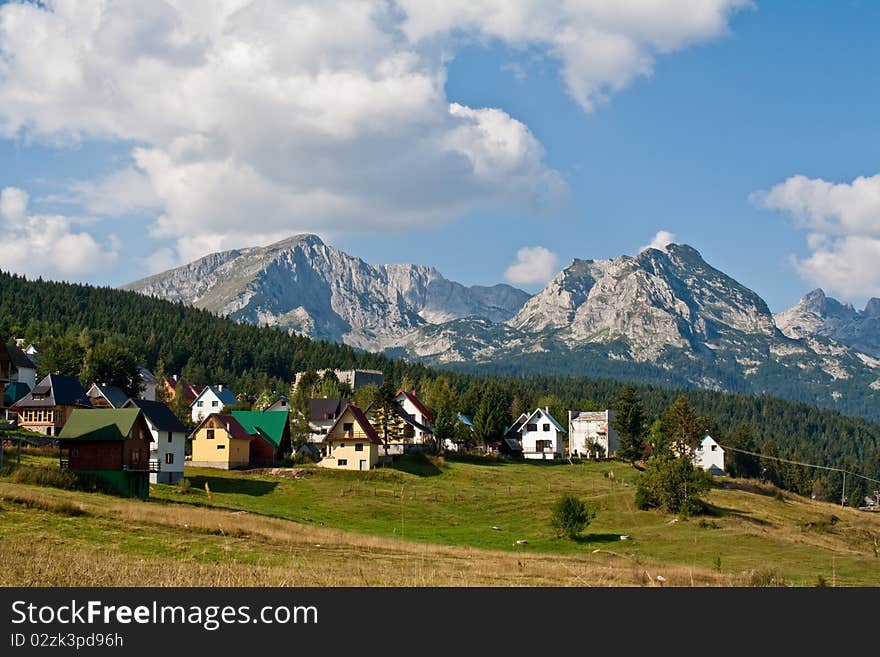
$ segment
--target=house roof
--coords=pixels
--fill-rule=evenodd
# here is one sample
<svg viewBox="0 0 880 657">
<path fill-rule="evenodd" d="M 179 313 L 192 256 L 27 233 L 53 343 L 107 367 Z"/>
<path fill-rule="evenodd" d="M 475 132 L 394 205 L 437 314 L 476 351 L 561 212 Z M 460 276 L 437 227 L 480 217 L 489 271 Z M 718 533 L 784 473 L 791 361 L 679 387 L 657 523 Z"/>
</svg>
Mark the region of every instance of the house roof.
<svg viewBox="0 0 880 657">
<path fill-rule="evenodd" d="M 235 406 L 239 403 L 234 393 L 230 389 L 225 386 L 207 386 L 194 398 L 193 403 L 210 391 L 219 399 L 223 406 Z"/>
<path fill-rule="evenodd" d="M 17 346 L 13 344 L 7 344 L 6 347 L 12 363 L 18 369 L 36 369 L 35 363 Z"/>
<path fill-rule="evenodd" d="M 121 408 L 129 398 L 120 388 L 113 386 L 99 385 L 95 382 L 89 390 L 87 394 L 91 397 L 96 393 L 105 398 L 110 403 L 113 408 Z"/>
<path fill-rule="evenodd" d="M 519 417 L 504 431 L 504 436 L 514 435 L 518 435 L 519 432 L 523 424 L 525 423 L 528 416 L 524 413 L 521 413 Z"/>
<path fill-rule="evenodd" d="M 336 419 L 344 410 L 348 403 L 347 400 L 340 398 L 308 398 L 309 415 L 310 421 L 319 421 L 332 419 Z"/>
<path fill-rule="evenodd" d="M 522 446 L 518 440 L 510 438 L 504 438 L 502 442 L 506 446 L 509 451 L 514 452 L 522 452 L 523 450 Z"/>
<path fill-rule="evenodd" d="M 163 380 L 166 386 L 175 391 L 179 384 L 182 388 L 183 398 L 189 403 L 193 402 L 202 390 L 181 377 L 176 379 L 168 376 L 164 376 Z"/>
<path fill-rule="evenodd" d="M 379 445 L 384 444 L 375 429 L 371 424 L 362 410 L 354 404 L 350 403 L 342 414 L 341 413 L 322 440 L 322 442 L 327 440 L 345 416 L 347 412 L 351 412 L 355 421 L 361 428 L 365 435 L 369 438 L 370 442 Z"/>
<path fill-rule="evenodd" d="M 138 366 L 138 373 L 141 380 L 147 383 L 152 383 L 150 384 L 158 383 L 158 380 L 154 374 L 146 368 L 142 366 Z"/>
<path fill-rule="evenodd" d="M 6 384 L 5 387 L 3 397 L 3 406 L 8 407 L 14 404 L 18 400 L 25 396 L 29 391 L 28 385 L 26 383 L 13 381 Z"/>
<path fill-rule="evenodd" d="M 231 436 L 235 438 L 247 440 L 251 440 L 256 436 L 251 434 L 231 415 L 216 413 L 211 413 L 203 419 L 190 435 L 194 435 L 200 428 L 213 418 L 223 425 Z"/>
<path fill-rule="evenodd" d="M 277 448 L 281 447 L 288 421 L 289 415 L 288 411 L 255 411 L 233 410 L 231 414 L 249 434 L 258 435 Z"/>
<path fill-rule="evenodd" d="M 533 411 L 523 423 L 523 425 L 528 424 L 530 420 L 538 414 L 542 415 L 552 423 L 557 430 L 561 433 L 568 433 L 555 419 L 546 409 L 538 408 L 534 411 Z"/>
<path fill-rule="evenodd" d="M 30 392 L 14 404 L 13 408 L 67 406 L 78 406 L 86 408 L 93 408 L 85 391 L 76 377 L 51 374 L 38 383 Z"/>
<path fill-rule="evenodd" d="M 418 411 L 428 422 L 432 422 L 434 418 L 433 414 L 426 408 L 414 394 L 401 389 L 397 393 L 396 397 L 402 395 L 414 405 Z"/>
<path fill-rule="evenodd" d="M 395 414 L 399 416 L 404 422 L 426 433 L 433 433 L 433 429 L 426 425 L 417 421 L 406 412 L 401 404 L 396 404 L 392 407 Z"/>
<path fill-rule="evenodd" d="M 174 414 L 167 405 L 161 402 L 133 398 L 126 401 L 123 407 L 126 408 L 135 407 L 139 408 L 150 423 L 159 431 L 181 432 L 186 433 L 187 429 Z"/>
<path fill-rule="evenodd" d="M 109 441 L 115 441 L 126 440 L 141 413 L 140 409 L 135 408 L 119 409 L 75 409 L 70 415 L 58 436 L 58 440 Z"/>
</svg>

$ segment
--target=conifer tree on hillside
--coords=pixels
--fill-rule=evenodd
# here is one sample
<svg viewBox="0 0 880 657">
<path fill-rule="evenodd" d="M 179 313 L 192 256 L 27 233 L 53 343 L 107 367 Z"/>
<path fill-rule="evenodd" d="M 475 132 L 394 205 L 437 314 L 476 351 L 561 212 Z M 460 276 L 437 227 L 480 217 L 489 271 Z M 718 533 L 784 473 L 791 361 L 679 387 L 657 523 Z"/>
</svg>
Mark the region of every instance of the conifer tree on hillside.
<svg viewBox="0 0 880 657">
<path fill-rule="evenodd" d="M 619 444 L 617 452 L 618 457 L 633 464 L 643 457 L 644 451 L 643 445 L 646 419 L 643 407 L 636 390 L 632 385 L 627 384 L 622 388 L 615 407 L 615 415 L 612 426 L 619 435 Z"/>
</svg>

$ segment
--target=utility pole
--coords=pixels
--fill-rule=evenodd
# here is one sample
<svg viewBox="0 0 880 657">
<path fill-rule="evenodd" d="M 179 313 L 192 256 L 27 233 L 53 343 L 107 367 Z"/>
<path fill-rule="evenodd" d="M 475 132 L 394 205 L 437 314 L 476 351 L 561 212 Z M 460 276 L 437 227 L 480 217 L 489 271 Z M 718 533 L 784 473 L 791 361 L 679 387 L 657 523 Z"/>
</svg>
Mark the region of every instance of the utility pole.
<svg viewBox="0 0 880 657">
<path fill-rule="evenodd" d="M 846 472 L 844 469 L 843 474 L 843 485 L 841 502 L 841 506 L 845 506 L 846 496 Z"/>
</svg>

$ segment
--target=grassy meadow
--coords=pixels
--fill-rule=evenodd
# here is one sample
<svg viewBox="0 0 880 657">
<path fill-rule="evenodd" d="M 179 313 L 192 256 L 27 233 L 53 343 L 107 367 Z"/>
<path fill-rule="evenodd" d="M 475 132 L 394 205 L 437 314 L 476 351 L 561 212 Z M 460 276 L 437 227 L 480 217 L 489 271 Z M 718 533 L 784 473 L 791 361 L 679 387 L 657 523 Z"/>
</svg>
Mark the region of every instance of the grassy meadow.
<svg viewBox="0 0 880 657">
<path fill-rule="evenodd" d="M 721 479 L 708 496 L 710 514 L 687 519 L 634 508 L 636 471 L 621 462 L 553 464 L 406 458 L 398 466 L 361 473 L 333 471 L 310 467 L 279 471 L 237 472 L 187 468 L 191 490 L 184 495 L 175 486 L 153 485 L 149 502 L 15 484 L 0 477 L 0 546 L 8 556 L 35 542 L 49 546 L 42 564 L 29 556 L 3 572 L 4 584 L 76 584 L 78 575 L 65 571 L 54 557 L 62 551 L 72 559 L 82 558 L 83 585 L 129 584 L 136 573 L 144 573 L 147 585 L 596 585 L 658 585 L 657 574 L 665 579 L 664 585 L 753 585 L 758 584 L 880 586 L 880 515 L 819 503 L 752 482 Z M 598 515 L 577 542 L 554 537 L 549 521 L 552 502 L 565 491 L 595 503 Z"/>
</svg>

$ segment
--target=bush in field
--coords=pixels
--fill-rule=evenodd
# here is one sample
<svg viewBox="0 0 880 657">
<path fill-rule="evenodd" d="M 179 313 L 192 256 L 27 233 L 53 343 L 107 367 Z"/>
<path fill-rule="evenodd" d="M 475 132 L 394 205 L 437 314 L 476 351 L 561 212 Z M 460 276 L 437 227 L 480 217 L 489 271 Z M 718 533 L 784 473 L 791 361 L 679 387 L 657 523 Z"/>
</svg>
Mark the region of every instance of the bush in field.
<svg viewBox="0 0 880 657">
<path fill-rule="evenodd" d="M 187 478 L 182 478 L 176 482 L 176 488 L 177 488 L 176 492 L 180 494 L 189 494 L 191 491 L 191 483 Z"/>
<path fill-rule="evenodd" d="M 685 516 L 700 513 L 704 507 L 701 496 L 708 492 L 710 485 L 709 475 L 694 466 L 689 458 L 677 458 L 667 454 L 662 454 L 649 459 L 636 490 L 635 501 L 637 508 L 642 509 L 658 508 L 669 513 L 679 513 Z"/>
<path fill-rule="evenodd" d="M 596 516 L 596 509 L 571 494 L 565 494 L 555 502 L 551 517 L 551 523 L 558 537 L 576 538 L 590 523 Z"/>
</svg>

